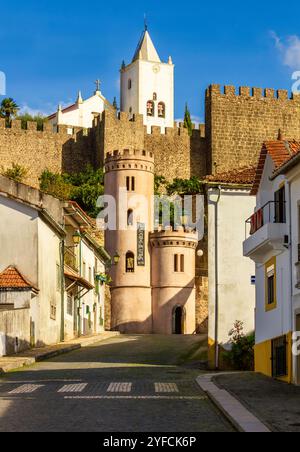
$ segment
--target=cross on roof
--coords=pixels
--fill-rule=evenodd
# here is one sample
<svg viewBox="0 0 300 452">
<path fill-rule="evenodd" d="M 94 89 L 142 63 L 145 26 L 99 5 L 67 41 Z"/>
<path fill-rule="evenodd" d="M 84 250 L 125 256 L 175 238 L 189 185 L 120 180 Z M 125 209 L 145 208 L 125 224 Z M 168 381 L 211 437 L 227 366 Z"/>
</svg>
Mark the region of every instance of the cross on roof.
<svg viewBox="0 0 300 452">
<path fill-rule="evenodd" d="M 96 86 L 96 91 L 100 91 L 100 88 L 101 82 L 98 78 L 95 82 Z"/>
</svg>

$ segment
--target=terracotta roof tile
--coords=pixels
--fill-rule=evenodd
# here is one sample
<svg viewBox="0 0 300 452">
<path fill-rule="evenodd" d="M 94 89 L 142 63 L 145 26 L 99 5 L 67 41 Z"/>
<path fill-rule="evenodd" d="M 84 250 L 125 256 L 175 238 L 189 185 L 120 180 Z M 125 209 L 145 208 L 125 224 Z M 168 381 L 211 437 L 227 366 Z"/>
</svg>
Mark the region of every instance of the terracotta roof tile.
<svg viewBox="0 0 300 452">
<path fill-rule="evenodd" d="M 276 171 L 283 165 L 296 156 L 300 151 L 300 142 L 293 140 L 279 140 L 275 141 L 269 141 L 264 143 L 261 151 L 256 171 L 256 174 L 251 194 L 256 195 L 258 191 L 263 173 L 264 168 L 267 155 L 270 155 L 273 161 Z"/>
<path fill-rule="evenodd" d="M 28 289 L 32 288 L 36 290 L 26 279 L 15 267 L 9 267 L 1 273 L 0 274 L 0 289 Z"/>
<path fill-rule="evenodd" d="M 255 167 L 245 167 L 243 168 L 239 168 L 231 171 L 208 176 L 206 177 L 205 181 L 210 182 L 216 182 L 232 184 L 247 185 L 252 185 L 254 181 L 255 177 L 256 169 Z"/>
</svg>

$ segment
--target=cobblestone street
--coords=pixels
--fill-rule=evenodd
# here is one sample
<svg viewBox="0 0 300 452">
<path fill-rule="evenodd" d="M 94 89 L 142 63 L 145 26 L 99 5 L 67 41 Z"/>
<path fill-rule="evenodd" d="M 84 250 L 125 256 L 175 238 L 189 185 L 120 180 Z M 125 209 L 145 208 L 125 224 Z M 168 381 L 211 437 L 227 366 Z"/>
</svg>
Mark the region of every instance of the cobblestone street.
<svg viewBox="0 0 300 452">
<path fill-rule="evenodd" d="M 217 432 L 232 431 L 232 428 L 200 389 L 195 380 L 201 372 L 188 364 L 189 359 L 202 344 L 205 338 L 196 336 L 121 336 L 50 360 L 19 371 L 8 374 L 0 379 L 0 431 L 73 431 L 124 432 L 191 432 L 212 431 Z"/>
</svg>

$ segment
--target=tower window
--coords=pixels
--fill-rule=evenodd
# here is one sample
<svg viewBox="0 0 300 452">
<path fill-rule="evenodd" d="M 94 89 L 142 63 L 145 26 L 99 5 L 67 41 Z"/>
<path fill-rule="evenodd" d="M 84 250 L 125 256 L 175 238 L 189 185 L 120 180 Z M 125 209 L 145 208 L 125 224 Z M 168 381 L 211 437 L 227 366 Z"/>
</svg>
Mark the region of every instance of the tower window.
<svg viewBox="0 0 300 452">
<path fill-rule="evenodd" d="M 127 213 L 127 225 L 129 226 L 133 226 L 133 210 L 131 209 L 129 209 Z"/>
<path fill-rule="evenodd" d="M 132 87 L 132 81 L 130 78 L 128 81 L 128 89 L 129 91 Z"/>
<path fill-rule="evenodd" d="M 135 177 L 131 177 L 127 176 L 126 179 L 126 187 L 127 191 L 135 191 Z"/>
<path fill-rule="evenodd" d="M 174 272 L 179 273 L 184 273 L 185 269 L 185 266 L 184 255 L 175 254 L 174 257 Z"/>
<path fill-rule="evenodd" d="M 157 94 L 155 91 L 153 94 L 153 101 L 157 101 Z"/>
<path fill-rule="evenodd" d="M 152 116 L 153 118 L 154 114 L 154 101 L 148 101 L 147 104 L 147 116 Z"/>
<path fill-rule="evenodd" d="M 158 105 L 158 116 L 161 118 L 165 118 L 166 114 L 166 112 L 165 103 L 161 102 Z"/>
<path fill-rule="evenodd" d="M 126 257 L 126 273 L 134 273 L 135 269 L 135 258 L 134 253 L 130 252 L 127 252 Z"/>
</svg>

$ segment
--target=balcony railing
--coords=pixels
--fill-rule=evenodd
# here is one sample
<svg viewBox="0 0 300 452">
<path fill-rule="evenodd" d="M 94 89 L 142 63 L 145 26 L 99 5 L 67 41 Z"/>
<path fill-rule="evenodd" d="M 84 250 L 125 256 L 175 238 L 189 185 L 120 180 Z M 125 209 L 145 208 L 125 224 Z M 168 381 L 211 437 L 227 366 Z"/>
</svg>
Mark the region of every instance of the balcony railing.
<svg viewBox="0 0 300 452">
<path fill-rule="evenodd" d="M 270 201 L 261 208 L 254 213 L 251 217 L 246 220 L 245 227 L 245 234 L 246 238 L 254 234 L 265 225 L 271 223 L 279 223 L 283 224 L 286 223 L 286 202 L 276 201 Z"/>
<path fill-rule="evenodd" d="M 66 248 L 65 251 L 65 264 L 75 271 L 76 272 L 80 271 L 79 270 L 78 261 L 77 262 L 77 257 L 73 250 L 71 249 Z"/>
</svg>

